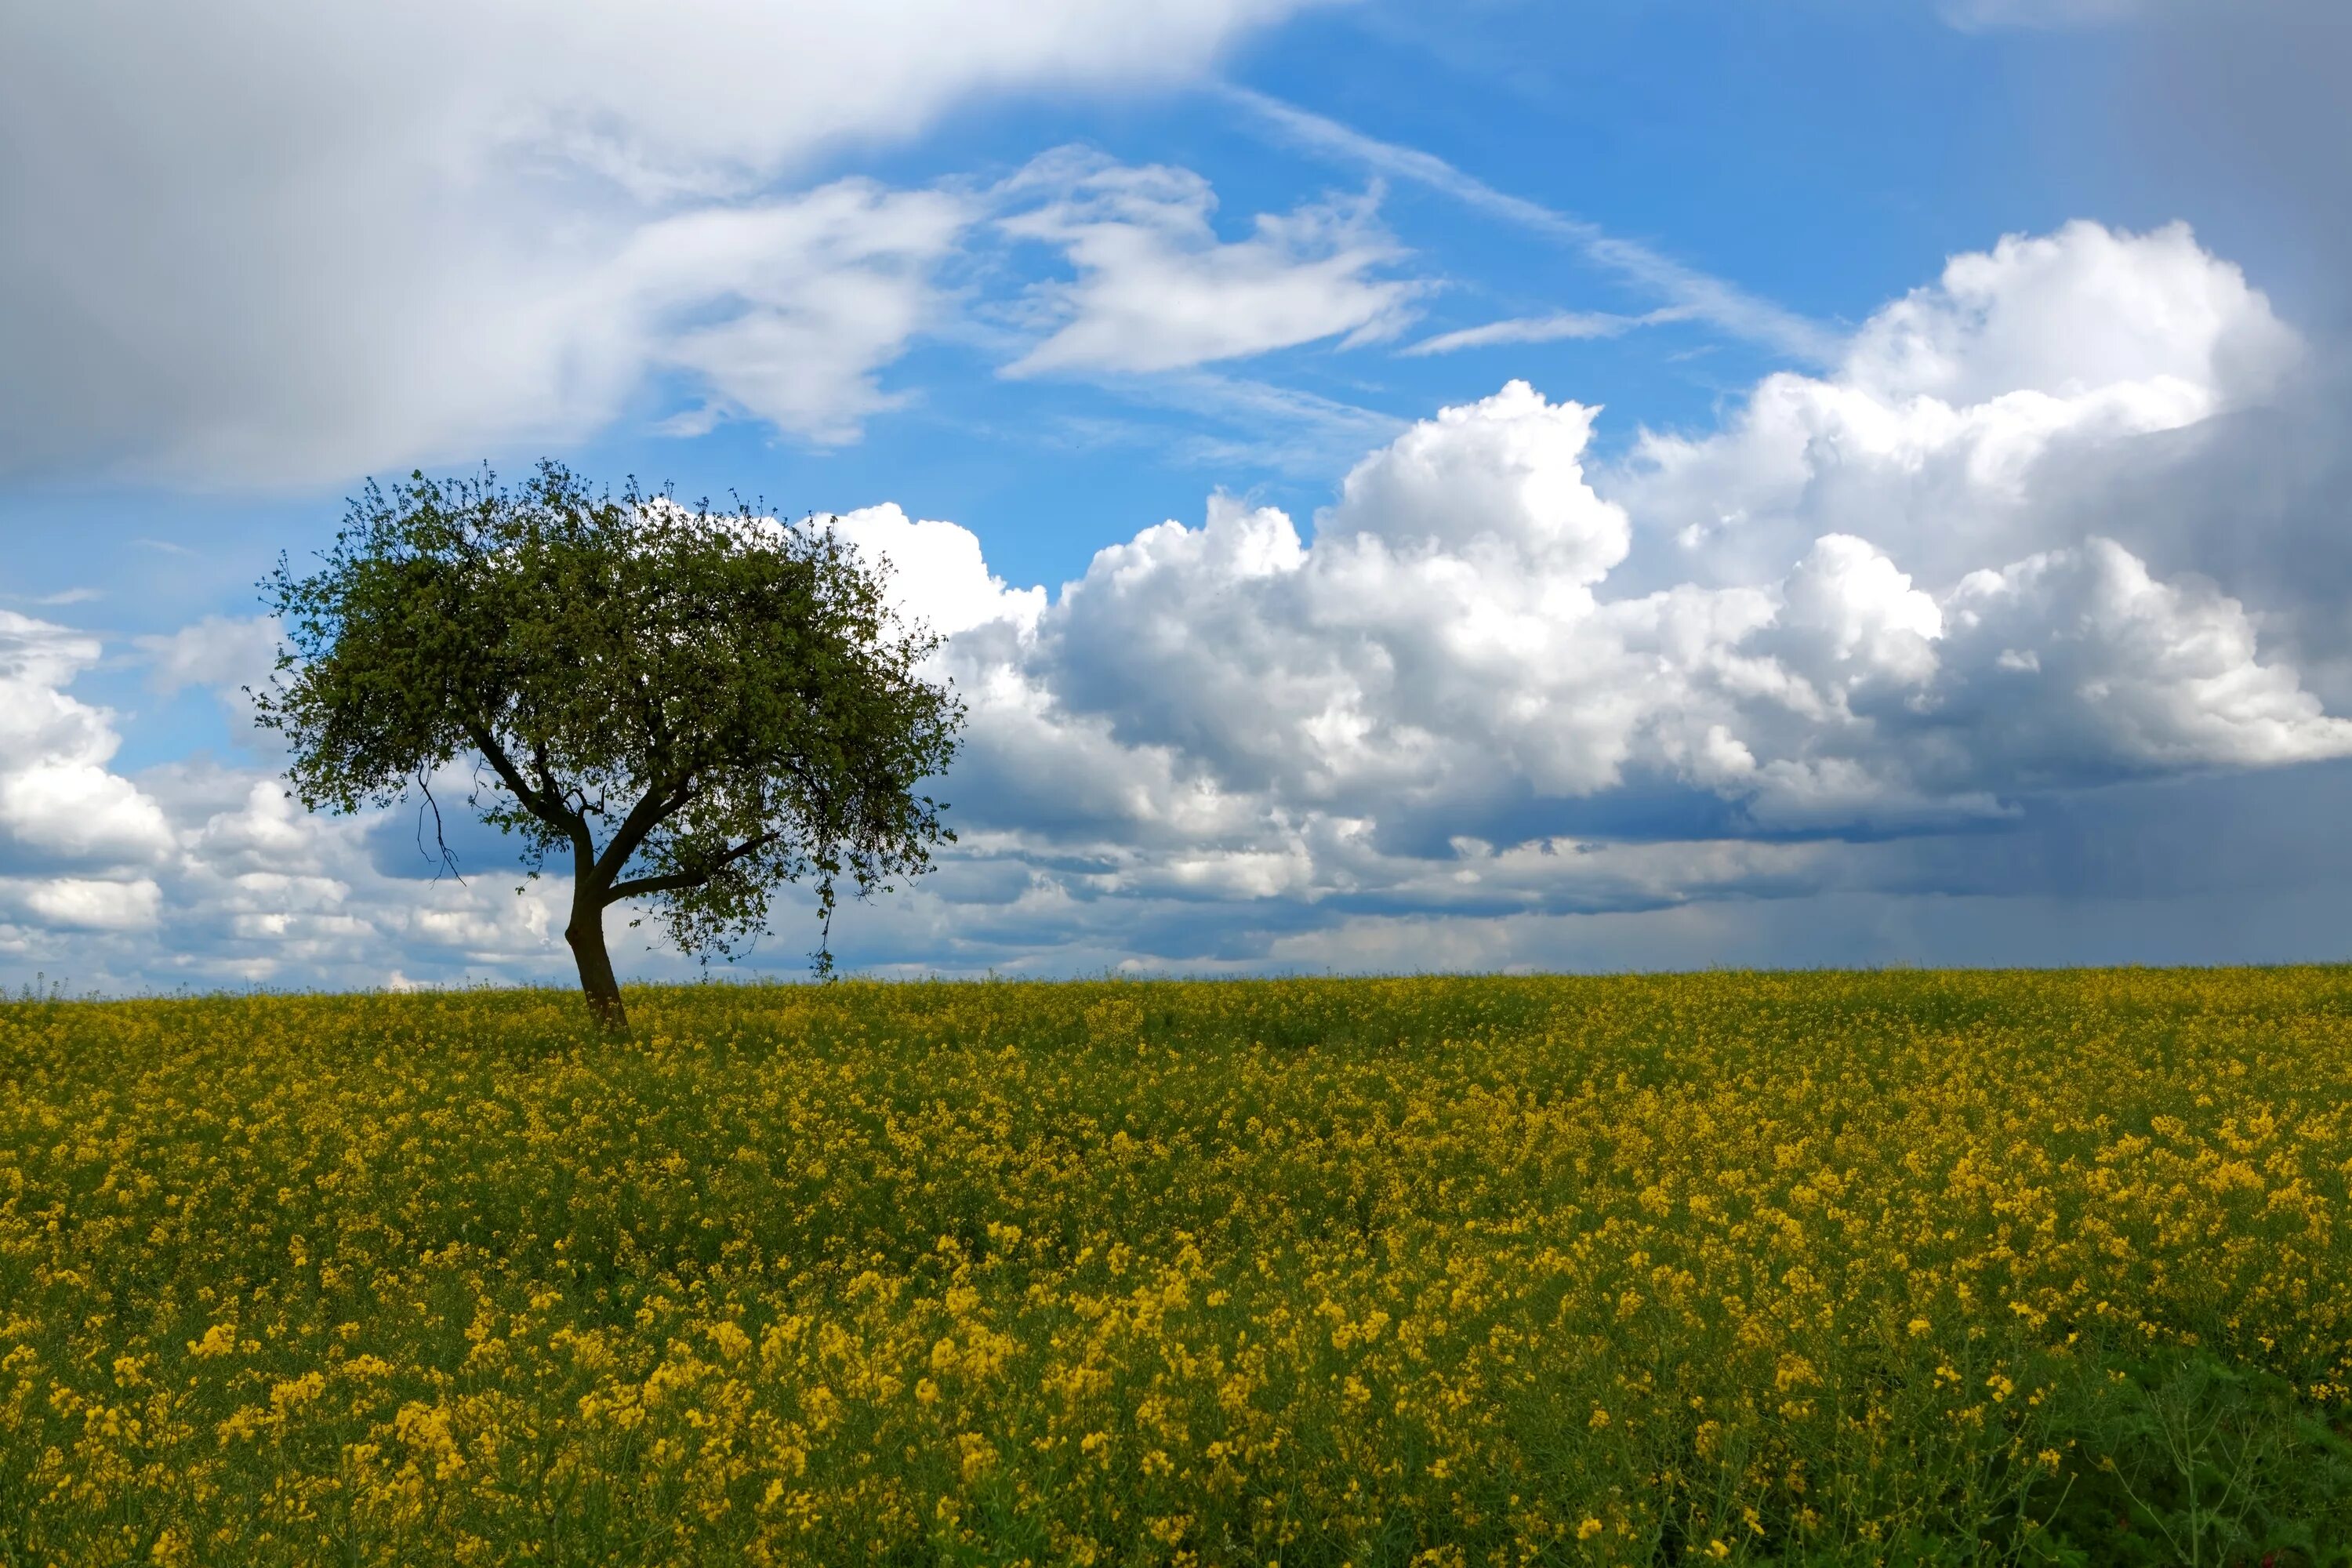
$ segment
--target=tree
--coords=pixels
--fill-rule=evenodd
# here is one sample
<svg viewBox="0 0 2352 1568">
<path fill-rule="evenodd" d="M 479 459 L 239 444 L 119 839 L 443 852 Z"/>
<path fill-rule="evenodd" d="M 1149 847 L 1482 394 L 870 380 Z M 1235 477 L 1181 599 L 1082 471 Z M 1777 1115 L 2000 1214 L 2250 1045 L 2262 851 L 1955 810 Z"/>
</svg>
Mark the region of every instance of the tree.
<svg viewBox="0 0 2352 1568">
<path fill-rule="evenodd" d="M 815 964 L 828 973 L 836 885 L 845 875 L 861 897 L 928 869 L 945 804 L 916 792 L 950 763 L 964 711 L 950 689 L 925 680 L 920 667 L 940 638 L 893 616 L 883 576 L 827 527 L 781 525 L 740 505 L 730 513 L 628 488 L 616 498 L 550 461 L 511 492 L 491 477 L 365 488 L 315 574 L 297 577 L 283 558 L 261 586 L 287 637 L 268 690 L 256 694 L 261 721 L 290 742 L 292 794 L 308 807 L 349 813 L 420 795 L 447 862 L 433 780 L 452 763 L 472 763 L 467 802 L 486 822 L 520 837 L 532 877 L 554 856 L 573 878 L 568 941 L 590 1009 L 607 1029 L 626 1027 L 603 924 L 610 905 L 644 900 L 682 952 L 731 957 L 761 930 L 777 885 L 814 877 L 822 924 Z"/>
</svg>

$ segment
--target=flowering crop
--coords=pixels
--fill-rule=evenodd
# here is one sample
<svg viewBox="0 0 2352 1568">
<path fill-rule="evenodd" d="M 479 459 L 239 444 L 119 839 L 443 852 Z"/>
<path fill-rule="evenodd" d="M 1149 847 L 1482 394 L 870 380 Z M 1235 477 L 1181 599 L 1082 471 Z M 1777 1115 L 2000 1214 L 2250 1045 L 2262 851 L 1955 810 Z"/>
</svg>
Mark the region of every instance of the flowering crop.
<svg viewBox="0 0 2352 1568">
<path fill-rule="evenodd" d="M 2283 1562 L 2327 1561 L 2352 1534 L 2351 1487 L 2256 1509 L 2263 1476 L 2335 1474 L 2352 1379 L 2352 971 L 689 987 L 632 994 L 635 1041 L 603 1042 L 560 993 L 0 1005 L 0 1563 L 1518 1563 L 2161 1562 L 2180 1531 L 2279 1531 Z"/>
</svg>

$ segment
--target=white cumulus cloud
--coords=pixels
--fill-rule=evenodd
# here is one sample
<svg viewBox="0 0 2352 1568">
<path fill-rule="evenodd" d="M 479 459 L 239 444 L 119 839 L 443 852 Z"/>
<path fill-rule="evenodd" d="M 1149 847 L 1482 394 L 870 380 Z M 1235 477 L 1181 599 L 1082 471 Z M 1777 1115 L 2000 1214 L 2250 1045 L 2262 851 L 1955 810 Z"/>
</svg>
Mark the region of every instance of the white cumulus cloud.
<svg viewBox="0 0 2352 1568">
<path fill-rule="evenodd" d="M 1837 370 L 1823 376 L 1776 374 L 1760 384 L 1723 429 L 1697 437 L 1647 432 L 1608 490 L 1642 518 L 1646 548 L 1633 564 L 1640 582 L 1751 582 L 1783 566 L 1823 531 L 1848 532 L 1878 543 L 1940 589 L 1990 561 L 2014 559 L 2069 533 L 2070 518 L 2049 514 L 2070 466 L 2088 463 L 2126 439 L 2177 430 L 2269 398 L 2298 363 L 2302 344 L 2236 267 L 2204 251 L 2183 225 L 2136 236 L 2078 221 L 2048 237 L 2004 238 L 1993 250 L 1953 258 L 1939 281 L 1883 309 L 1864 324 Z"/>
<path fill-rule="evenodd" d="M 2260 637 L 2260 616 L 2209 579 L 2164 575 L 2111 534 L 2098 497 L 2077 483 L 2084 459 L 2274 395 L 2301 351 L 2263 297 L 2179 226 L 2138 236 L 2081 224 L 1954 259 L 1940 280 L 1873 316 L 1829 375 L 1769 377 L 1713 436 L 1647 436 L 1625 466 L 1596 472 L 1587 456 L 1595 412 L 1517 384 L 1420 423 L 1355 467 L 1309 533 L 1280 511 L 1216 498 L 1200 526 L 1162 523 L 1108 550 L 1017 633 L 981 623 L 950 647 L 975 715 L 961 795 L 1005 855 L 1097 857 L 1090 891 L 1247 901 L 1540 904 L 1621 858 L 1576 826 L 1631 815 L 1693 846 L 1802 835 L 1915 835 L 2014 819 L 2039 793 L 2352 755 L 2352 731 Z M 1768 881 L 1799 872 L 1748 860 L 1738 875 Z M 1706 897 L 1699 876 L 1683 891 L 1661 878 L 1655 898 Z"/>
<path fill-rule="evenodd" d="M 110 711 L 81 702 L 63 689 L 101 652 L 98 640 L 14 612 L 0 610 L 0 868 L 136 867 L 152 860 L 170 847 L 169 830 L 156 803 L 107 768 L 121 742 Z"/>
</svg>

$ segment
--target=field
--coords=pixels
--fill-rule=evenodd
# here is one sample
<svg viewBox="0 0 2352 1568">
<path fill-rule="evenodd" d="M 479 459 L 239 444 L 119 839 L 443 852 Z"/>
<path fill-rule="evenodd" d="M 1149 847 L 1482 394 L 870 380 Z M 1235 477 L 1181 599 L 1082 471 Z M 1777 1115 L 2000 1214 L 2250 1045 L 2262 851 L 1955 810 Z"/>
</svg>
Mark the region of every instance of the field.
<svg viewBox="0 0 2352 1568">
<path fill-rule="evenodd" d="M 2352 1563 L 2352 971 L 2221 972 L 700 988 L 633 992 L 634 1041 L 600 1044 L 563 993 L 0 1005 L 0 1564 L 982 1563 Z"/>
</svg>

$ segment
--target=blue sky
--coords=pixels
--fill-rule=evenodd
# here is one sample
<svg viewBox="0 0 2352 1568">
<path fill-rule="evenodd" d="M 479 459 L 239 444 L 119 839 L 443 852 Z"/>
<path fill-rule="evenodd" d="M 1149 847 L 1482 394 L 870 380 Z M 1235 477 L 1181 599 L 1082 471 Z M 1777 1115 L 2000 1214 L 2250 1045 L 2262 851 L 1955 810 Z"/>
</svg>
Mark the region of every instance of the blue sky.
<svg viewBox="0 0 2352 1568">
<path fill-rule="evenodd" d="M 877 6 L 859 20 L 728 1 L 547 16 L 520 2 L 365 24 L 215 0 L 159 23 L 123 5 L 0 22 L 0 695 L 16 711 L 0 783 L 0 982 L 46 971 L 118 989 L 560 976 L 562 949 L 478 835 L 467 887 L 421 880 L 394 823 L 283 821 L 260 805 L 278 764 L 234 696 L 268 646 L 252 588 L 278 554 L 317 548 L 363 478 L 534 459 L 843 514 L 912 578 L 976 707 L 962 855 L 919 894 L 849 917 L 846 956 L 876 972 L 2292 959 L 2341 954 L 2347 910 L 2311 848 L 2352 777 L 2352 643 L 2337 603 L 2346 170 L 2329 84 L 2352 50 L 2327 6 L 2074 0 L 1295 4 L 1289 0 Z M 791 973 L 804 943 L 789 899 L 756 965 Z"/>
</svg>

